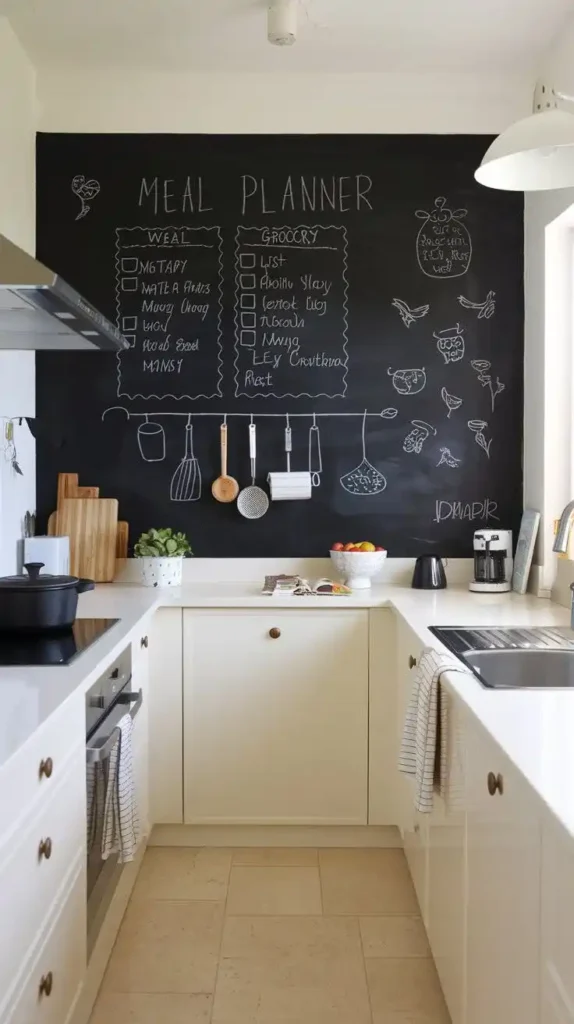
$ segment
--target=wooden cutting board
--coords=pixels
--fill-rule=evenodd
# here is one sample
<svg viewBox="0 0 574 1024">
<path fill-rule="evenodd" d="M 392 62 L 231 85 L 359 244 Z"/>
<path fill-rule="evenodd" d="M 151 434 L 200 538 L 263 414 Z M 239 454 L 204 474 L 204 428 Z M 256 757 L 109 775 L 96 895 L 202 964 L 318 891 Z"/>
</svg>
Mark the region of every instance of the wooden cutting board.
<svg viewBox="0 0 574 1024">
<path fill-rule="evenodd" d="M 129 523 L 125 521 L 118 521 L 117 525 L 116 548 L 116 559 L 128 559 Z"/>
<path fill-rule="evenodd" d="M 57 485 L 57 509 L 59 510 L 62 506 L 64 499 L 68 497 L 75 497 L 79 481 L 78 473 L 59 473 Z"/>
<path fill-rule="evenodd" d="M 57 514 L 57 533 L 61 536 L 70 536 L 70 571 L 72 575 L 91 579 L 97 582 L 110 582 L 114 579 L 117 538 L 118 512 L 118 500 L 109 498 L 100 499 L 84 498 L 64 498 Z"/>
</svg>

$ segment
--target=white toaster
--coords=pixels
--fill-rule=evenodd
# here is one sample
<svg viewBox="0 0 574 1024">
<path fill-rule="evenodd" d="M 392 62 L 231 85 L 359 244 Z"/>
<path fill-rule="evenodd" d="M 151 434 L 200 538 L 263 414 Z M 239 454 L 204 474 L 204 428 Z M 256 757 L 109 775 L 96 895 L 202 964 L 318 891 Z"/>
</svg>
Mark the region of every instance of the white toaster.
<svg viewBox="0 0 574 1024">
<path fill-rule="evenodd" d="M 23 564 L 36 562 L 44 565 L 42 572 L 53 575 L 69 575 L 70 569 L 70 550 L 69 537 L 65 536 L 58 537 L 40 536 L 35 536 L 23 539 Z"/>
</svg>

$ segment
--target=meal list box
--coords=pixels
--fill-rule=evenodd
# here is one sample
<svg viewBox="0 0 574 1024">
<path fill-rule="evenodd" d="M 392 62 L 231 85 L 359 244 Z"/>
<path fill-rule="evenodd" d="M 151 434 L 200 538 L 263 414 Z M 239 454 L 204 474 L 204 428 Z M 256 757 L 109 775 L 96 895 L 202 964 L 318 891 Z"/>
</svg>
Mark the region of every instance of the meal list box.
<svg viewBox="0 0 574 1024">
<path fill-rule="evenodd" d="M 220 227 L 184 227 L 158 228 L 116 228 L 116 292 L 117 326 L 128 340 L 130 347 L 118 354 L 118 398 L 209 398 L 221 396 L 223 375 L 222 314 L 223 251 Z"/>
</svg>

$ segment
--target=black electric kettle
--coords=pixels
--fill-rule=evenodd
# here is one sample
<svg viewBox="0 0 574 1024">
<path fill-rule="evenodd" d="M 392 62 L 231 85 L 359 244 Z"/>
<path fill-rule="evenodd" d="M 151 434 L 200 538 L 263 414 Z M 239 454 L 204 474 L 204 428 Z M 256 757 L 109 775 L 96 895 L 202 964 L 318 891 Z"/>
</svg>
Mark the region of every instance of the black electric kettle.
<svg viewBox="0 0 574 1024">
<path fill-rule="evenodd" d="M 418 557 L 416 561 L 412 581 L 412 587 L 416 589 L 423 589 L 436 590 L 446 588 L 447 584 L 445 570 L 442 560 L 439 556 L 432 554 L 426 554 Z"/>
</svg>

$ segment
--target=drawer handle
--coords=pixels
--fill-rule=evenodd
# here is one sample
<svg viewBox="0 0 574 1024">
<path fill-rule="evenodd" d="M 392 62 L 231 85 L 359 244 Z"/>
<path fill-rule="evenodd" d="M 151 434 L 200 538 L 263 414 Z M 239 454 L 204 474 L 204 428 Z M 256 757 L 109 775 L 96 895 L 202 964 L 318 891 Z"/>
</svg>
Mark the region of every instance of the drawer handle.
<svg viewBox="0 0 574 1024">
<path fill-rule="evenodd" d="M 49 860 L 52 854 L 52 841 L 50 837 L 45 838 L 47 839 L 42 839 L 39 844 L 38 855 L 40 861 L 43 858 Z"/>
<path fill-rule="evenodd" d="M 53 986 L 53 975 L 50 970 L 47 974 L 43 975 L 39 984 L 39 995 L 40 997 L 44 996 L 49 997 L 51 994 Z"/>
<path fill-rule="evenodd" d="M 143 637 L 142 637 L 140 641 L 140 644 L 141 648 L 145 648 L 147 649 L 149 645 L 149 640 L 147 635 Z"/>
<path fill-rule="evenodd" d="M 496 775 L 492 772 L 489 772 L 487 778 L 488 793 L 493 797 L 497 792 L 501 795 L 503 795 L 504 789 L 504 782 L 503 777 L 500 773 Z"/>
<path fill-rule="evenodd" d="M 53 761 L 51 757 L 45 758 L 47 759 L 42 759 L 39 766 L 39 776 L 40 778 L 44 777 L 48 779 L 51 777 L 53 770 Z"/>
<path fill-rule="evenodd" d="M 414 669 L 417 665 L 417 660 L 415 656 L 410 655 L 408 661 L 409 669 Z"/>
<path fill-rule="evenodd" d="M 270 638 L 274 639 L 278 639 L 281 635 L 281 631 L 278 627 L 274 627 L 269 630 L 269 634 Z"/>
</svg>

